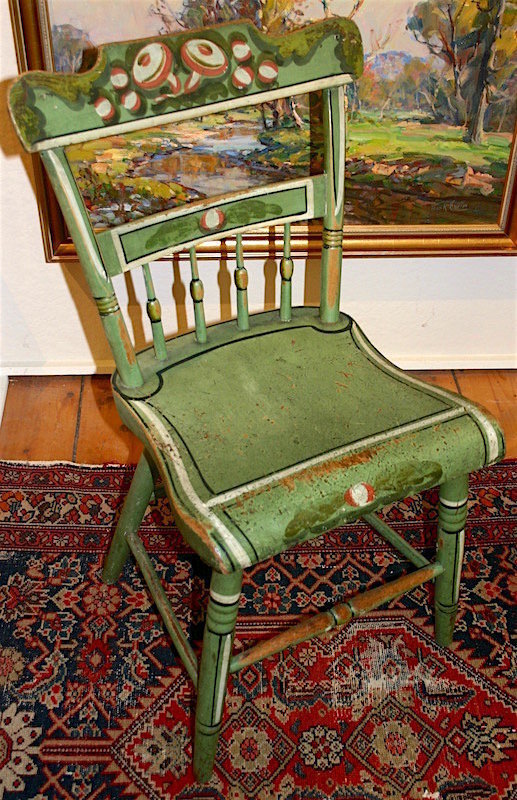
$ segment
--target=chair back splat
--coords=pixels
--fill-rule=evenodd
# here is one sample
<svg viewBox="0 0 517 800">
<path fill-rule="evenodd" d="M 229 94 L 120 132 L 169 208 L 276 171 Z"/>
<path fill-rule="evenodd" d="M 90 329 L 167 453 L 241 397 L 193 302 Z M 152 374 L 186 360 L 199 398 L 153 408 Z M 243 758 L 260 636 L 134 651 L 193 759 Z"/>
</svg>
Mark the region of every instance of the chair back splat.
<svg viewBox="0 0 517 800">
<path fill-rule="evenodd" d="M 27 150 L 40 153 L 75 245 L 117 365 L 111 385 L 121 419 L 142 441 L 145 447 L 122 510 L 102 575 L 106 583 L 116 582 L 130 552 L 137 562 L 177 652 L 197 689 L 193 769 L 198 781 L 208 781 L 212 773 L 222 721 L 228 675 L 286 648 L 346 624 L 429 580 L 435 580 L 435 634 L 439 645 L 450 645 L 458 603 L 468 489 L 468 473 L 503 457 L 503 435 L 494 420 L 474 403 L 405 374 L 379 354 L 353 320 L 339 310 L 345 189 L 345 86 L 361 73 L 363 56 L 359 33 L 352 21 L 333 18 L 281 36 L 267 36 L 246 21 L 101 47 L 93 69 L 75 76 L 37 72 L 23 75 L 10 87 L 10 111 L 20 138 Z M 362 591 L 289 627 L 287 619 L 276 636 L 233 654 L 233 642 L 244 570 L 325 532 L 362 518 L 410 564 L 389 582 Z M 269 104 L 310 92 L 321 92 L 322 128 L 314 132 L 313 145 L 323 138 L 323 152 L 311 165 L 312 173 L 280 180 L 276 162 L 255 170 L 246 189 L 208 196 L 167 178 L 136 207 L 131 202 L 159 160 L 179 148 L 176 124 L 219 112 L 228 129 L 237 124 L 234 110 Z M 212 572 L 200 664 L 144 548 L 139 529 L 159 474 L 181 533 Z M 272 225 L 284 230 L 279 309 L 250 315 L 248 307 L 248 277 L 241 238 L 246 231 Z M 196 250 L 202 242 L 236 236 L 236 318 L 207 327 Z M 195 330 L 167 340 L 149 262 L 173 258 L 181 251 L 189 252 Z M 375 514 L 377 509 L 433 486 L 439 486 L 437 555 L 432 563 Z M 323 219 L 320 308 L 292 306 L 291 223 Z M 153 345 L 136 354 L 114 291 L 123 272 L 142 267 Z"/>
</svg>

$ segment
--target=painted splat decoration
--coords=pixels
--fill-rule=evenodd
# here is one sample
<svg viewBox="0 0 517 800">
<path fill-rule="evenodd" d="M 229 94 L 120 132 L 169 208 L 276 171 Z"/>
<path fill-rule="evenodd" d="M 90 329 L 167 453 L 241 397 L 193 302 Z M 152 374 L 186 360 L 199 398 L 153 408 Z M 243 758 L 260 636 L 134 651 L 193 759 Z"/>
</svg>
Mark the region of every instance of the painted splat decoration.
<svg viewBox="0 0 517 800">
<path fill-rule="evenodd" d="M 11 93 L 11 105 L 20 136 L 28 149 L 37 150 L 47 146 L 45 140 L 63 143 L 83 140 L 83 131 L 120 125 L 132 120 L 148 120 L 170 114 L 171 118 L 194 107 L 202 107 L 205 112 L 248 104 L 245 96 L 282 92 L 292 86 L 302 92 L 306 88 L 302 68 L 310 63 L 310 83 L 335 78 L 338 84 L 361 74 L 363 56 L 360 36 L 354 23 L 345 19 L 329 19 L 280 37 L 265 36 L 250 23 L 227 24 L 204 30 L 202 36 L 194 32 L 175 34 L 144 43 L 137 41 L 100 47 L 97 62 L 90 72 L 66 77 L 36 72 L 24 75 Z"/>
</svg>

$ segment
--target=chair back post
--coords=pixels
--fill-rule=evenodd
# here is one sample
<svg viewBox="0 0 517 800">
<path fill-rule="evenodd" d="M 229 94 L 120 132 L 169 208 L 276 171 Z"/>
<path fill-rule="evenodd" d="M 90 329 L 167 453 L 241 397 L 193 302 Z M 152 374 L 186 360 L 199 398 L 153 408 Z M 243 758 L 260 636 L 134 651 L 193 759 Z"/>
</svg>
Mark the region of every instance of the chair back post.
<svg viewBox="0 0 517 800">
<path fill-rule="evenodd" d="M 143 384 L 143 378 L 129 334 L 110 279 L 107 275 L 80 196 L 62 148 L 43 150 L 41 157 L 61 208 L 67 226 L 74 243 L 93 298 L 95 302 L 122 382 L 127 386 L 136 387 Z"/>
<path fill-rule="evenodd" d="M 342 245 L 344 214 L 345 148 L 345 107 L 344 86 L 339 86 L 323 90 L 324 169 L 326 174 L 326 211 L 323 221 L 321 275 L 320 317 L 323 322 L 334 323 L 339 319 L 339 310 L 342 262 Z"/>
</svg>

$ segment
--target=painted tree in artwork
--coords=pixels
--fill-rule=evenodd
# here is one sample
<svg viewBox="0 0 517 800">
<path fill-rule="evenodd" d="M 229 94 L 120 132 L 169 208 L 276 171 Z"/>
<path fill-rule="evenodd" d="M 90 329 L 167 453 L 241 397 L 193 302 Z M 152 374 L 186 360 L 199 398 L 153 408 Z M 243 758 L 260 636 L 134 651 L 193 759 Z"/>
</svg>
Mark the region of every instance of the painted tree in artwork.
<svg viewBox="0 0 517 800">
<path fill-rule="evenodd" d="M 259 28 L 271 34 L 277 34 L 289 29 L 301 21 L 304 13 L 303 8 L 306 0 L 245 0 L 189 0 L 184 0 L 183 5 L 179 11 L 174 11 L 170 3 L 165 0 L 154 0 L 149 9 L 151 15 L 159 18 L 161 32 L 168 33 L 179 28 L 192 29 L 240 19 L 249 19 Z"/>
<path fill-rule="evenodd" d="M 450 102 L 453 124 L 460 125 L 465 122 L 465 102 L 462 92 L 462 83 L 465 69 L 473 55 L 475 42 L 467 42 L 468 35 L 472 30 L 472 26 L 476 11 L 475 5 L 469 0 L 424 0 L 417 4 L 407 21 L 407 28 L 411 31 L 418 42 L 426 46 L 430 54 L 440 60 L 452 76 L 453 91 Z"/>
<path fill-rule="evenodd" d="M 57 71 L 70 72 L 77 72 L 81 67 L 85 50 L 94 50 L 94 46 L 91 42 L 86 32 L 77 28 L 70 24 L 52 25 L 52 41 L 54 57 L 54 67 Z"/>
<path fill-rule="evenodd" d="M 495 98 L 498 86 L 497 73 L 498 61 L 502 60 L 515 53 L 515 42 L 505 41 L 512 47 L 513 53 L 504 52 L 504 56 L 500 51 L 504 51 L 502 35 L 503 31 L 503 21 L 507 4 L 507 0 L 477 0 L 474 4 L 477 11 L 474 22 L 474 28 L 478 37 L 476 48 L 476 53 L 471 65 L 466 91 L 471 111 L 467 125 L 466 140 L 476 143 L 481 142 L 484 126 L 485 116 L 489 103 Z M 515 16 L 516 7 L 514 3 L 508 3 L 509 8 Z"/>
<path fill-rule="evenodd" d="M 515 22 L 517 14 L 517 4 L 511 0 L 420 0 L 408 18 L 407 26 L 417 41 L 426 46 L 430 54 L 443 62 L 445 81 L 450 75 L 451 91 L 442 94 L 450 107 L 452 124 L 465 125 L 465 140 L 480 143 L 489 106 L 494 103 L 509 111 L 511 88 L 514 84 L 515 64 L 513 59 L 516 51 Z"/>
</svg>

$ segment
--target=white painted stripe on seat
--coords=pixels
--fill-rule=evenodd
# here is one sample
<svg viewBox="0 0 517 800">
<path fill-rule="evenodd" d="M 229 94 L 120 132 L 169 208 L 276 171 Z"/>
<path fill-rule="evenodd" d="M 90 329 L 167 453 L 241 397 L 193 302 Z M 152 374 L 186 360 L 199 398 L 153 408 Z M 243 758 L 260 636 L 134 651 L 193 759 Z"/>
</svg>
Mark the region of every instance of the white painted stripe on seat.
<svg viewBox="0 0 517 800">
<path fill-rule="evenodd" d="M 495 461 L 499 455 L 499 443 L 497 433 L 492 423 L 475 404 L 460 395 L 457 401 L 459 406 L 476 419 L 479 425 L 485 432 L 488 444 L 488 463 Z M 379 355 L 365 338 L 364 335 L 355 322 L 352 323 L 352 333 L 361 346 L 374 362 L 380 365 L 388 372 L 394 375 L 403 377 L 405 381 L 421 388 L 422 382 L 401 370 Z M 426 384 L 430 393 L 450 401 L 455 399 L 453 395 L 440 388 Z"/>
<path fill-rule="evenodd" d="M 411 423 L 405 424 L 330 451 L 297 464 L 262 478 L 215 496 L 206 502 L 207 507 L 214 507 L 228 502 L 247 493 L 261 488 L 329 460 L 334 459 L 355 451 L 363 449 L 382 442 L 395 436 L 408 433 L 459 417 L 465 413 L 462 407 L 441 412 Z"/>
<path fill-rule="evenodd" d="M 488 442 L 489 458 L 488 463 L 490 464 L 497 460 L 499 456 L 499 444 L 496 430 L 488 418 L 484 415 L 482 411 L 473 404 L 469 403 L 464 403 L 464 405 L 471 415 L 475 417 L 481 427 L 482 427 L 486 434 Z"/>
<path fill-rule="evenodd" d="M 231 532 L 200 498 L 193 487 L 177 447 L 169 432 L 157 414 L 143 401 L 132 401 L 132 404 L 148 422 L 150 432 L 157 446 L 162 452 L 164 449 L 173 463 L 175 471 L 181 484 L 182 488 L 192 505 L 210 522 L 220 535 L 228 549 L 235 558 L 240 566 L 245 567 L 251 565 L 251 560 L 242 546 Z"/>
</svg>

